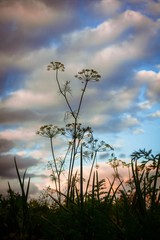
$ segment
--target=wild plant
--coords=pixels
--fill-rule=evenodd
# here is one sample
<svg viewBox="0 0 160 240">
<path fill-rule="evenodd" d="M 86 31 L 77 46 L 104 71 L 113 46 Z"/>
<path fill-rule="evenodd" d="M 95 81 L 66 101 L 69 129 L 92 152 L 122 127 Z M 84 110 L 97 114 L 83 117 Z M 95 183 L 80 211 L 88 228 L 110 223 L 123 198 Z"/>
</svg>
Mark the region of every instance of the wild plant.
<svg viewBox="0 0 160 240">
<path fill-rule="evenodd" d="M 53 159 L 53 162 L 49 165 L 52 169 L 52 178 L 55 184 L 55 189 L 60 203 L 62 195 L 61 182 L 61 176 L 64 169 L 65 163 L 69 160 L 68 166 L 67 185 L 67 190 L 66 194 L 67 198 L 67 202 L 71 197 L 73 200 L 73 193 L 80 197 L 80 201 L 83 206 L 84 197 L 88 196 L 87 195 L 91 178 L 93 172 L 93 168 L 97 158 L 97 153 L 101 151 L 106 151 L 113 148 L 108 144 L 103 141 L 102 140 L 99 144 L 97 139 L 94 139 L 93 135 L 93 131 L 91 127 L 82 127 L 82 123 L 79 123 L 79 118 L 83 100 L 89 83 L 92 82 L 98 82 L 101 77 L 98 72 L 92 69 L 84 69 L 74 76 L 79 80 L 80 80 L 83 85 L 77 105 L 77 110 L 73 109 L 68 96 L 72 93 L 71 85 L 70 81 L 66 81 L 65 84 L 61 84 L 59 77 L 59 71 L 64 72 L 65 68 L 63 64 L 59 62 L 51 62 L 48 66 L 48 70 L 55 70 L 55 77 L 58 89 L 60 93 L 64 99 L 69 110 L 69 114 L 73 121 L 73 122 L 66 124 L 63 128 L 55 126 L 51 124 L 42 126 L 38 132 L 36 133 L 42 136 L 47 137 L 50 139 L 51 150 Z M 54 148 L 53 139 L 59 135 L 69 138 L 67 150 L 65 156 L 58 162 L 54 152 Z M 86 188 L 84 192 L 83 178 L 84 164 L 84 160 L 87 156 L 91 161 L 91 168 L 88 177 Z M 79 159 L 79 176 L 80 174 L 79 181 L 80 185 L 79 190 L 76 185 L 77 179 L 78 174 L 74 171 L 75 167 L 75 163 L 77 158 Z"/>
</svg>

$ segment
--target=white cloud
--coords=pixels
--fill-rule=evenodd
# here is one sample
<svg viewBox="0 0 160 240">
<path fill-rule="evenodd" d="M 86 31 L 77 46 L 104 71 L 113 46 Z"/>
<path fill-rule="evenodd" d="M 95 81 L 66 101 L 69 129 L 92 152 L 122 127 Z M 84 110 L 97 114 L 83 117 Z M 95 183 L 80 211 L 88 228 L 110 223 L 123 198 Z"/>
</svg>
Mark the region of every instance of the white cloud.
<svg viewBox="0 0 160 240">
<path fill-rule="evenodd" d="M 155 79 L 157 74 L 153 71 L 151 70 L 142 70 L 137 73 L 137 77 L 140 81 L 145 82 L 154 81 L 154 79 Z"/>
<path fill-rule="evenodd" d="M 145 133 L 144 132 L 144 130 L 139 128 L 133 130 L 133 134 L 137 135 Z"/>
<path fill-rule="evenodd" d="M 116 91 L 110 91 L 107 97 L 108 100 L 107 105 L 111 107 L 109 108 L 114 110 L 112 111 L 124 111 L 130 108 L 133 103 L 134 100 L 137 95 L 138 90 L 136 89 L 138 88 L 130 88 L 122 87 L 122 88 Z"/>
<path fill-rule="evenodd" d="M 145 45 L 147 41 L 154 33 L 153 29 L 158 25 L 148 18 L 137 12 L 129 10 L 128 10 L 121 14 L 117 17 L 110 19 L 106 21 L 94 28 L 88 27 L 82 30 L 78 31 L 74 31 L 74 32 L 69 34 L 63 35 L 63 39 L 64 45 L 69 51 L 78 50 L 84 51 L 88 48 L 89 49 L 94 47 L 95 48 L 102 48 L 107 45 L 112 43 L 112 46 L 114 41 L 118 40 L 118 38 L 128 30 L 131 28 L 135 28 L 135 32 L 133 36 L 132 33 L 130 35 L 126 34 L 126 39 L 129 38 L 134 38 L 134 35 L 135 35 L 138 40 L 136 40 L 136 42 L 140 41 L 144 43 Z"/>
<path fill-rule="evenodd" d="M 8 129 L 7 129 L 0 132 L 0 137 L 8 140 L 20 140 L 18 141 L 26 140 L 30 141 L 31 140 L 35 140 L 36 138 L 36 133 L 34 129 L 33 128 L 29 128 L 27 129 L 23 127 L 20 127 L 14 130 Z"/>
<path fill-rule="evenodd" d="M 28 90 L 24 90 L 26 89 L 22 90 L 19 90 L 10 94 L 10 96 L 4 101 L 0 104 L 4 107 L 15 109 L 41 109 L 50 106 L 54 106 L 58 104 L 58 102 L 57 98 L 54 98 L 52 93 L 41 93 Z"/>
<path fill-rule="evenodd" d="M 124 43 L 117 45 L 113 45 L 105 48 L 100 51 L 96 52 L 94 56 L 91 61 L 92 65 L 97 67 L 101 71 L 103 76 L 105 77 L 109 76 L 117 69 L 124 64 L 134 60 L 142 57 L 144 53 L 142 48 L 135 42 L 124 42 Z"/>
<path fill-rule="evenodd" d="M 139 71 L 136 75 L 137 80 L 142 84 L 147 84 L 147 91 L 146 95 L 150 101 L 155 102 L 157 99 L 159 102 L 160 88 L 160 72 L 157 73 L 151 70 L 143 70 Z"/>
<path fill-rule="evenodd" d="M 128 128 L 131 127 L 135 127 L 133 126 L 139 125 L 140 122 L 139 121 L 137 118 L 130 116 L 132 115 L 126 114 L 125 114 L 123 118 L 122 116 L 122 126 L 124 126 Z"/>
<path fill-rule="evenodd" d="M 143 59 L 146 55 L 147 50 L 151 40 L 155 37 L 158 29 L 158 25 L 150 19 L 138 12 L 128 10 L 121 14 L 117 17 L 110 19 L 100 24 L 96 27 L 88 27 L 81 30 L 78 30 L 68 34 L 63 35 L 63 44 L 62 48 L 63 50 L 63 57 L 67 62 L 70 60 L 71 65 L 84 66 L 91 67 L 99 71 L 103 78 L 103 79 L 108 78 L 115 72 L 119 71 L 125 71 L 125 65 L 131 64 L 133 62 Z M 119 81 L 123 81 L 120 78 Z"/>
<path fill-rule="evenodd" d="M 140 102 L 138 105 L 140 109 L 151 109 L 152 105 L 152 103 L 150 101 L 146 100 L 147 101 Z"/>
<path fill-rule="evenodd" d="M 56 47 L 55 49 L 52 45 L 52 48 L 41 48 L 37 50 L 27 51 L 22 54 L 21 52 L 16 52 L 16 53 L 12 55 L 10 53 L 4 52 L 6 53 L 1 53 L 0 64 L 0 69 L 5 70 L 3 69 L 8 69 L 13 68 L 18 69 L 22 71 L 32 71 L 37 70 L 35 71 L 41 70 L 45 68 L 45 70 L 47 69 L 47 65 L 52 59 L 54 54 L 55 57 L 56 55 Z"/>
<path fill-rule="evenodd" d="M 98 114 L 99 115 L 95 115 L 92 119 L 91 117 L 91 120 L 88 121 L 89 125 L 94 126 L 100 126 L 104 124 L 105 124 L 107 117 L 108 116 L 104 115 Z"/>
<path fill-rule="evenodd" d="M 149 117 L 154 118 L 160 118 L 160 111 L 158 109 L 157 111 L 149 115 Z"/>
</svg>

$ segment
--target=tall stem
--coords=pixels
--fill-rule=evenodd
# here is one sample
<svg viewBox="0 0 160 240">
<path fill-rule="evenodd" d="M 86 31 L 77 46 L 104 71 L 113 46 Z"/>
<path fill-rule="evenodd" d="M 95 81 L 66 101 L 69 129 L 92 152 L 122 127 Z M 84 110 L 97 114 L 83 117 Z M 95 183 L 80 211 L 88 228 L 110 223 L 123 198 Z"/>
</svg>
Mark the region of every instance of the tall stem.
<svg viewBox="0 0 160 240">
<path fill-rule="evenodd" d="M 81 208 L 83 208 L 83 156 L 82 143 L 81 145 L 80 160 L 80 194 L 81 204 Z"/>
<path fill-rule="evenodd" d="M 60 177 L 58 171 L 58 169 L 55 156 L 54 153 L 53 143 L 52 138 L 50 138 L 51 150 L 54 164 L 55 170 L 56 175 L 54 179 L 56 189 L 57 195 L 59 199 L 60 202 L 60 192 L 61 188 L 60 183 Z M 58 184 L 57 182 L 58 179 Z"/>
<path fill-rule="evenodd" d="M 95 151 L 94 156 L 92 163 L 91 169 L 90 170 L 89 177 L 87 183 L 85 194 L 86 197 L 87 193 L 90 181 L 93 170 L 93 169 L 95 162 L 97 154 L 97 151 Z"/>
<path fill-rule="evenodd" d="M 88 81 L 86 81 L 85 83 L 84 90 L 83 88 L 79 103 L 77 112 L 76 117 L 73 113 L 72 116 L 73 116 L 75 121 L 74 122 L 74 127 L 73 142 L 73 151 L 72 158 L 70 163 L 71 163 L 70 167 L 71 167 L 70 175 L 70 179 L 69 179 L 71 182 L 73 171 L 75 161 L 75 157 L 77 153 L 77 150 L 78 146 L 76 146 L 77 132 L 77 127 L 78 119 L 82 103 L 82 102 L 86 88 L 87 88 Z M 79 143 L 78 144 L 79 146 Z"/>
<path fill-rule="evenodd" d="M 72 181 L 73 171 L 75 162 L 75 158 L 77 153 L 77 149 L 78 149 L 79 144 L 80 143 L 76 144 L 77 134 L 77 127 L 78 119 L 80 111 L 82 104 L 83 99 L 85 91 L 87 87 L 89 80 L 87 80 L 85 81 L 85 85 L 82 91 L 82 94 L 81 94 L 79 103 L 77 113 L 74 113 L 74 112 L 68 100 L 66 93 L 62 90 L 58 77 L 58 69 L 56 69 L 56 80 L 60 93 L 64 98 L 69 109 L 73 118 L 74 118 L 74 125 L 73 140 L 73 144 L 71 152 L 69 167 L 68 178 L 67 196 L 67 200 L 68 199 L 70 190 L 71 183 Z M 55 166 L 58 178 L 58 182 L 59 181 L 59 177 L 58 172 L 56 167 L 56 163 L 55 161 Z M 80 168 L 80 169 L 81 174 L 83 170 L 83 166 L 81 163 Z M 81 153 L 81 158 L 82 156 L 82 152 Z M 80 150 L 82 151 L 82 149 Z"/>
<path fill-rule="evenodd" d="M 76 118 L 77 119 L 79 115 L 79 113 L 81 108 L 82 102 L 86 88 L 87 88 L 88 81 L 86 80 L 84 88 L 82 91 L 82 92 L 79 104 L 77 113 Z"/>
</svg>

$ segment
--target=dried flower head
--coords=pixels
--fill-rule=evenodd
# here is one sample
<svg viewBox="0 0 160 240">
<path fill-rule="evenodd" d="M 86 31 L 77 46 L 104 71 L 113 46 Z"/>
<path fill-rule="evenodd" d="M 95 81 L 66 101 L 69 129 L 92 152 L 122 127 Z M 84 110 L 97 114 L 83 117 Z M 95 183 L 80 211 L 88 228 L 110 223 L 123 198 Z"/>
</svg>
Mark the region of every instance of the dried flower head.
<svg viewBox="0 0 160 240">
<path fill-rule="evenodd" d="M 53 138 L 57 136 L 58 134 L 62 134 L 63 136 L 64 132 L 64 129 L 62 128 L 56 127 L 58 126 L 52 126 L 54 125 L 51 124 L 47 125 L 41 126 L 39 131 L 37 131 L 37 134 L 44 137 Z"/>
<path fill-rule="evenodd" d="M 65 69 L 64 64 L 63 64 L 60 62 L 52 62 L 54 61 L 50 62 L 50 63 L 47 67 L 47 69 L 48 71 L 53 70 L 57 70 L 64 71 Z"/>
<path fill-rule="evenodd" d="M 114 150 L 111 146 L 104 141 L 100 141 L 97 139 L 92 138 L 90 142 L 89 140 L 87 144 L 85 144 L 85 147 L 91 150 L 92 151 L 100 152 L 104 152 L 110 150 Z"/>
<path fill-rule="evenodd" d="M 76 138 L 80 140 L 85 139 L 85 138 L 90 139 L 92 136 L 92 132 L 93 132 L 91 128 L 92 127 L 82 127 L 82 124 L 80 123 L 76 123 L 76 125 L 75 127 L 75 123 L 70 123 L 72 124 L 67 124 L 65 129 L 66 131 L 66 136 L 70 137 L 71 136 L 72 138 Z M 76 128 L 76 132 L 75 130 Z"/>
<path fill-rule="evenodd" d="M 100 81 L 98 80 L 102 77 L 98 74 L 98 72 L 92 69 L 83 69 L 82 71 L 78 72 L 78 74 L 74 76 L 83 82 L 88 81 Z"/>
</svg>

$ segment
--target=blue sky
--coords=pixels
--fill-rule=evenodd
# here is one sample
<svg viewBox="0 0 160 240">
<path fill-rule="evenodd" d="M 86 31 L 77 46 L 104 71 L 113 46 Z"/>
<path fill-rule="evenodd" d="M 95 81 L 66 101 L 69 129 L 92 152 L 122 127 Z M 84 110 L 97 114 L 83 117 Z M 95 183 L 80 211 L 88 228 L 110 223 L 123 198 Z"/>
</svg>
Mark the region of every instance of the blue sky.
<svg viewBox="0 0 160 240">
<path fill-rule="evenodd" d="M 56 0 L 52 1 L 46 0 L 27 1 L 19 0 L 9 1 L 0 1 L 0 32 L 2 40 L 0 44 L 0 146 L 0 176 L 1 182 L 0 191 L 5 192 L 9 180 L 16 188 L 16 175 L 13 163 L 14 154 L 22 171 L 27 168 L 33 182 L 31 190 L 33 194 L 48 184 L 47 162 L 51 157 L 47 140 L 39 137 L 36 133 L 40 126 L 45 124 L 64 125 L 64 112 L 68 110 L 63 99 L 58 93 L 54 77 L 54 72 L 47 72 L 47 65 L 52 61 L 61 61 L 65 66 L 65 72 L 60 74 L 61 81 L 70 80 L 72 85 L 72 103 L 77 103 L 80 90 L 80 83 L 73 77 L 76 73 L 84 68 L 95 69 L 102 75 L 100 82 L 90 84 L 85 96 L 80 117 L 81 122 L 92 127 L 96 137 L 107 142 L 113 146 L 115 155 L 129 162 L 130 153 L 141 148 L 152 149 L 154 154 L 159 153 L 160 147 L 159 139 L 160 129 L 160 1 L 148 0 L 65 0 Z M 60 150 L 61 141 L 57 139 L 55 145 Z"/>
</svg>

